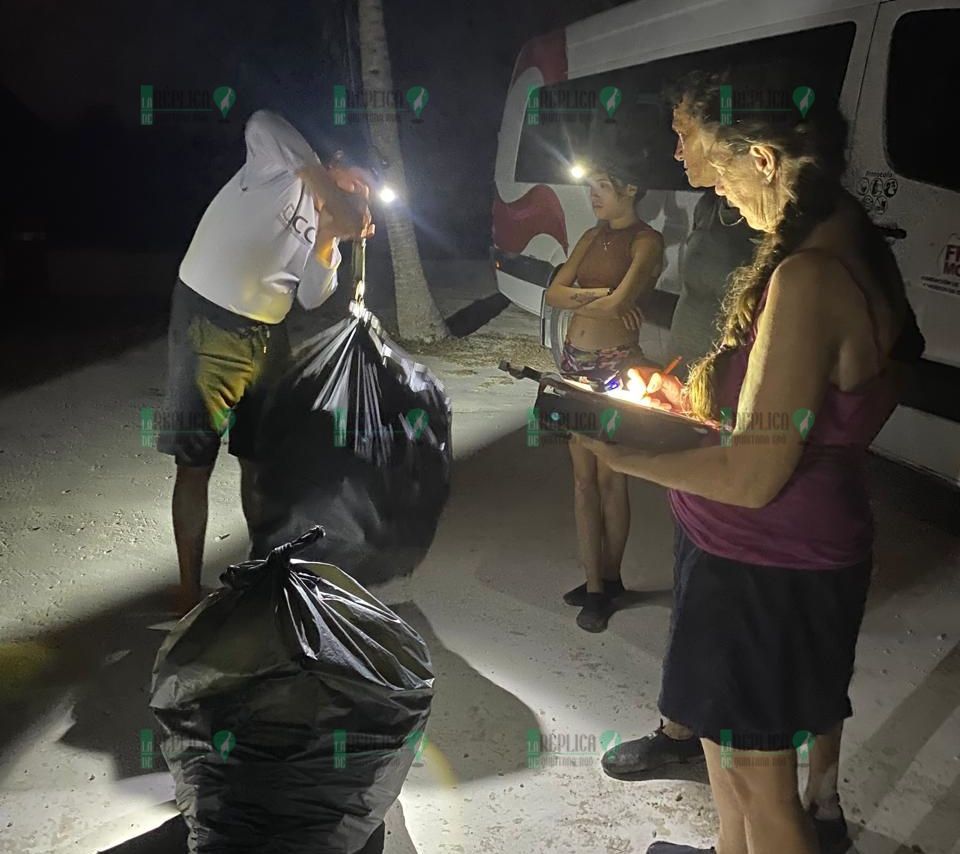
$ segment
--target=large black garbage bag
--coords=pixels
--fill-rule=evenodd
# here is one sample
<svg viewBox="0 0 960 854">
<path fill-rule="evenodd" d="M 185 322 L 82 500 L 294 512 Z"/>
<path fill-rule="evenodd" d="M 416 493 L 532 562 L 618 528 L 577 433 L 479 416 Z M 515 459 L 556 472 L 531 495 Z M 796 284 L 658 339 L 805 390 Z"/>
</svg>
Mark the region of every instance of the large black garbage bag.
<svg viewBox="0 0 960 854">
<path fill-rule="evenodd" d="M 340 565 L 364 585 L 410 573 L 422 559 L 431 544 L 449 489 L 451 458 L 451 405 L 439 380 L 387 337 L 370 311 L 353 308 L 352 315 L 304 343 L 294 356 L 292 368 L 270 394 L 258 432 L 257 458 L 260 465 L 260 490 L 272 521 L 252 532 L 252 557 L 259 557 L 313 525 L 321 524 L 328 535 L 309 548 L 304 557 Z"/>
<path fill-rule="evenodd" d="M 291 552 L 308 544 L 322 532 L 316 528 L 298 541 L 275 549 L 266 561 L 253 561 L 229 568 L 220 578 L 227 585 L 207 598 L 175 627 L 162 645 L 154 667 L 151 706 L 163 730 L 161 750 L 175 779 L 177 805 L 187 822 L 190 854 L 253 852 L 260 854 L 352 854 L 361 850 L 400 791 L 426 724 L 434 688 L 428 649 L 418 633 L 335 566 L 290 559 Z"/>
</svg>

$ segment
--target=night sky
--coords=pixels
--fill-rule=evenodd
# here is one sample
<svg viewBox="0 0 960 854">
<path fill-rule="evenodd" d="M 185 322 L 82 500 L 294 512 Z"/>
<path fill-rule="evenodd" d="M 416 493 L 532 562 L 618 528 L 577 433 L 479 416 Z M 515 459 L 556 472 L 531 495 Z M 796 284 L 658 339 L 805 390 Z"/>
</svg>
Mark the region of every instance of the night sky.
<svg viewBox="0 0 960 854">
<path fill-rule="evenodd" d="M 2 97 L 8 131 L 4 136 L 6 163 L 16 165 L 8 181 L 3 213 L 4 229 L 39 220 L 53 246 L 183 251 L 208 200 L 243 161 L 242 123 L 253 110 L 267 106 L 289 117 L 321 154 L 334 145 L 354 150 L 363 143 L 357 127 L 334 129 L 332 121 L 332 87 L 360 74 L 355 9 L 341 0 L 286 0 L 281 5 L 245 0 L 192 2 L 101 0 L 82 9 L 51 0 L 18 0 L 4 4 L 2 36 Z M 434 0 L 383 0 L 396 89 L 422 84 L 430 93 L 421 125 L 402 124 L 401 136 L 422 253 L 427 257 L 480 257 L 488 250 L 496 139 L 502 105 L 516 55 L 526 39 L 619 4 L 608 0 L 493 0 L 480 4 Z M 158 115 L 152 128 L 139 125 L 139 88 L 144 82 L 160 89 L 207 90 L 226 84 L 235 88 L 238 100 L 224 123 L 214 114 Z"/>
</svg>

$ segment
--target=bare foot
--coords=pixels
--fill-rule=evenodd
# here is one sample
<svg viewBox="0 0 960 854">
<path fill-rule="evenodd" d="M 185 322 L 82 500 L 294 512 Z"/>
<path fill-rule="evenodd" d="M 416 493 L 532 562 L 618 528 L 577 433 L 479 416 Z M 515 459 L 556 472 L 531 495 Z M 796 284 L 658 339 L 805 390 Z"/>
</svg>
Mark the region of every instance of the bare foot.
<svg viewBox="0 0 960 854">
<path fill-rule="evenodd" d="M 204 598 L 204 594 L 201 588 L 197 588 L 178 586 L 175 589 L 175 608 L 176 612 L 179 616 L 183 616 L 193 609 Z"/>
<path fill-rule="evenodd" d="M 210 594 L 214 592 L 215 588 L 204 586 L 197 588 L 180 585 L 173 585 L 168 588 L 168 601 L 172 600 L 172 606 L 180 617 L 185 615 Z"/>
</svg>

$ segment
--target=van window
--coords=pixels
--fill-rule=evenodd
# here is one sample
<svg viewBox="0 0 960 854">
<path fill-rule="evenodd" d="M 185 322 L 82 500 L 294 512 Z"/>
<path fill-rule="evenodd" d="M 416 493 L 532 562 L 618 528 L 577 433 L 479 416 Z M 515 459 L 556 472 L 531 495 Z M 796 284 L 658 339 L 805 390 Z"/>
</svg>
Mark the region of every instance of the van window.
<svg viewBox="0 0 960 854">
<path fill-rule="evenodd" d="M 852 22 L 846 22 L 711 49 L 577 78 L 537 89 L 529 99 L 521 133 L 515 175 L 516 181 L 532 183 L 573 184 L 569 169 L 572 161 L 598 150 L 614 150 L 634 155 L 646 150 L 647 188 L 663 190 L 689 190 L 682 168 L 672 157 L 676 140 L 671 128 L 671 112 L 661 94 L 667 83 L 690 71 L 746 66 L 786 73 L 814 89 L 817 97 L 838 100 L 857 26 Z M 619 100 L 610 101 L 614 88 L 620 92 Z"/>
<path fill-rule="evenodd" d="M 907 13 L 897 20 L 890 43 L 886 108 L 886 143 L 888 159 L 898 174 L 953 190 L 960 190 L 960 160 L 956 156 L 952 133 L 945 129 L 954 111 L 949 94 L 949 81 L 960 82 L 960 56 L 956 44 L 956 34 L 960 29 L 960 9 L 939 9 Z"/>
<path fill-rule="evenodd" d="M 522 128 L 516 168 L 516 180 L 536 183 L 571 184 L 570 167 L 573 162 L 612 146 L 619 152 L 626 152 L 634 162 L 643 162 L 642 151 L 659 155 L 661 171 L 673 172 L 669 157 L 673 149 L 670 127 L 670 111 L 658 92 L 643 92 L 621 71 L 567 81 L 538 89 L 529 94 Z M 639 70 L 625 69 L 628 74 Z"/>
</svg>

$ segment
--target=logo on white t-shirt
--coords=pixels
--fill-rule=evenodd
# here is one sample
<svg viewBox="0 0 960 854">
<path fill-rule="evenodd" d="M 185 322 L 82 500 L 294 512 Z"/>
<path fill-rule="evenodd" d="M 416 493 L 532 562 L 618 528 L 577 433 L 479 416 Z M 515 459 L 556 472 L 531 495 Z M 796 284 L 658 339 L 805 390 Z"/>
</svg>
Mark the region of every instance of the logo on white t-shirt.
<svg viewBox="0 0 960 854">
<path fill-rule="evenodd" d="M 280 214 L 281 221 L 294 232 L 299 241 L 309 246 L 313 246 L 315 242 L 315 238 L 316 228 L 303 215 L 299 213 L 299 204 L 295 206 L 292 202 L 284 207 Z"/>
</svg>

